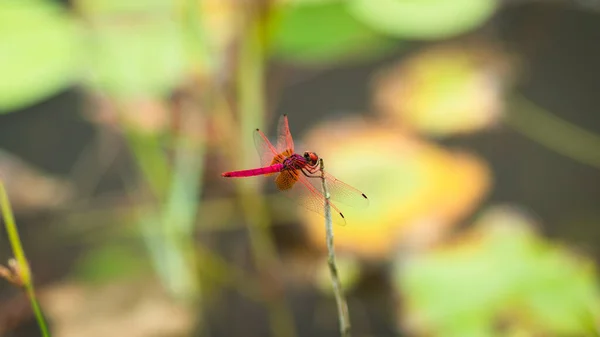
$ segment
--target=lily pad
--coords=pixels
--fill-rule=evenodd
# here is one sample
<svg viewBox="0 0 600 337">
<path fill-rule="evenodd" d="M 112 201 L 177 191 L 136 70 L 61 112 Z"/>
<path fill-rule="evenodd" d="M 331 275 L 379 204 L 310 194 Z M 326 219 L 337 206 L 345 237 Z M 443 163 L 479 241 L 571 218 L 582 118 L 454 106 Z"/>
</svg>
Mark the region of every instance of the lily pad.
<svg viewBox="0 0 600 337">
<path fill-rule="evenodd" d="M 379 124 L 366 123 L 358 118 L 338 119 L 316 126 L 304 139 L 304 149 L 319 148 L 319 157 L 324 158 L 326 169 L 337 178 L 365 193 L 371 201 L 368 207 L 360 208 L 333 202 L 344 214 L 347 225 L 335 229 L 335 250 L 369 259 L 389 259 L 400 245 L 417 246 L 434 242 L 444 236 L 446 232 L 476 208 L 491 186 L 490 172 L 487 165 L 474 155 L 455 151 L 451 152 L 427 142 L 398 132 Z M 306 212 L 300 209 L 310 240 L 321 248 L 325 246 L 321 216 L 313 212 Z"/>
<path fill-rule="evenodd" d="M 54 94 L 72 84 L 78 77 L 80 73 L 81 59 L 78 55 L 80 38 L 79 30 L 73 19 L 60 7 L 49 1 L 22 0 L 18 1 L 0 1 L 0 43 L 3 47 L 0 53 L 0 73 L 2 77 L 0 84 L 0 112 L 6 112 L 33 104 Z"/>
<path fill-rule="evenodd" d="M 344 1 L 320 1 L 318 2 L 303 2 L 286 5 L 279 9 L 276 20 L 278 20 L 274 26 L 272 52 L 277 58 L 302 63 L 324 63 L 342 60 L 365 58 L 378 55 L 390 49 L 394 43 L 358 20 L 351 15 Z"/>
<path fill-rule="evenodd" d="M 155 0 L 151 9 L 132 6 L 114 6 L 114 1 L 105 1 L 105 5 L 86 6 L 87 14 L 94 23 L 91 33 L 91 51 L 89 57 L 91 69 L 90 84 L 96 88 L 118 96 L 152 96 L 165 94 L 179 84 L 188 69 L 189 63 L 185 48 L 185 40 L 179 23 L 174 18 L 174 6 L 160 6 L 161 1 Z"/>
<path fill-rule="evenodd" d="M 510 63 L 498 49 L 482 44 L 454 44 L 426 49 L 384 71 L 378 76 L 375 88 L 375 101 L 379 111 L 394 122 L 417 132 L 436 137 L 448 136 L 471 133 L 484 130 L 498 123 L 504 109 L 502 98 L 509 79 Z"/>
<path fill-rule="evenodd" d="M 376 1 L 368 0 L 350 0 L 350 7 L 355 17 L 378 31 L 394 36 L 411 39 L 437 39 L 448 38 L 468 31 L 480 25 L 488 19 L 495 11 L 497 4 L 495 0 L 455 0 L 451 1 L 443 0 L 380 0 Z"/>
<path fill-rule="evenodd" d="M 546 241 L 535 233 L 528 219 L 508 209 L 497 209 L 486 214 L 472 232 L 449 245 L 410 259 L 397 265 L 395 283 L 406 301 L 405 315 L 402 320 L 418 331 L 434 336 L 448 335 L 446 331 L 453 331 L 455 335 L 471 336 L 473 331 L 487 331 L 487 335 L 494 335 L 500 324 L 508 330 L 525 331 L 525 335 L 541 335 L 564 336 L 589 335 L 600 304 L 600 294 L 596 286 L 598 280 L 591 262 L 570 252 L 565 248 Z"/>
</svg>

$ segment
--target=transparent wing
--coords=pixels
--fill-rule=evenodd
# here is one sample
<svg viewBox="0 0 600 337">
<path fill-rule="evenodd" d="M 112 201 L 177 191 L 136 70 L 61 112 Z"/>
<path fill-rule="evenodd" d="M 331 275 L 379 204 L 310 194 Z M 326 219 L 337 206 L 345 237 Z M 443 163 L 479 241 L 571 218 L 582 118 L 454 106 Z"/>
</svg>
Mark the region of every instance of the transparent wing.
<svg viewBox="0 0 600 337">
<path fill-rule="evenodd" d="M 280 153 L 275 148 L 264 134 L 263 132 L 258 129 L 254 130 L 254 140 L 255 146 L 259 155 L 260 161 L 262 167 L 270 165 L 275 157 L 277 157 Z"/>
<path fill-rule="evenodd" d="M 325 198 L 319 189 L 317 189 L 311 184 L 307 180 L 302 174 L 296 171 L 282 171 L 275 179 L 278 189 L 282 191 L 284 195 L 305 208 L 318 214 L 324 217 L 325 207 Z M 332 222 L 342 226 L 346 224 L 345 218 L 336 205 L 330 202 Z"/>
<path fill-rule="evenodd" d="M 325 171 L 325 179 L 327 187 L 331 200 L 350 206 L 357 208 L 366 208 L 369 204 L 369 200 L 365 194 L 359 190 L 339 180 Z M 315 174 L 308 177 L 303 176 L 302 178 L 315 189 L 319 191 L 322 191 L 320 173 L 318 170 Z"/>
<path fill-rule="evenodd" d="M 277 131 L 278 137 L 277 141 L 276 150 L 280 153 L 289 150 L 292 154 L 294 151 L 294 145 L 293 141 L 289 127 L 287 115 L 285 114 L 280 117 Z"/>
<path fill-rule="evenodd" d="M 254 137 L 255 146 L 259 155 L 261 165 L 266 166 L 271 165 L 274 161 L 277 162 L 282 163 L 284 159 L 294 153 L 294 146 L 288 123 L 287 115 L 283 115 L 279 120 L 278 131 L 278 138 L 276 146 L 273 145 L 262 131 L 258 129 L 255 130 Z"/>
</svg>

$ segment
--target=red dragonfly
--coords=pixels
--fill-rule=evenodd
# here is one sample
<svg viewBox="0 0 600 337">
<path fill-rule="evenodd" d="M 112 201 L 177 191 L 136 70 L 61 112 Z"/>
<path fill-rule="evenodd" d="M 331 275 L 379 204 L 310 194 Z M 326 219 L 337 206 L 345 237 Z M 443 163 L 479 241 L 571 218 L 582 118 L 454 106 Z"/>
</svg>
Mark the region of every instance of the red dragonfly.
<svg viewBox="0 0 600 337">
<path fill-rule="evenodd" d="M 254 133 L 254 139 L 261 161 L 261 167 L 252 169 L 228 172 L 222 173 L 222 176 L 236 178 L 263 175 L 269 176 L 277 174 L 274 180 L 277 188 L 309 210 L 313 211 L 323 216 L 325 201 L 321 186 L 321 174 L 318 155 L 314 152 L 307 151 L 300 155 L 295 152 L 293 140 L 289 128 L 287 115 L 283 115 L 279 122 L 277 143 L 275 147 L 261 130 L 256 129 Z M 367 207 L 369 202 L 367 196 L 360 191 L 340 181 L 325 171 L 324 175 L 331 200 L 340 202 L 355 207 Z M 343 225 L 346 223 L 344 216 L 333 202 L 330 202 L 332 213 L 333 222 Z"/>
</svg>

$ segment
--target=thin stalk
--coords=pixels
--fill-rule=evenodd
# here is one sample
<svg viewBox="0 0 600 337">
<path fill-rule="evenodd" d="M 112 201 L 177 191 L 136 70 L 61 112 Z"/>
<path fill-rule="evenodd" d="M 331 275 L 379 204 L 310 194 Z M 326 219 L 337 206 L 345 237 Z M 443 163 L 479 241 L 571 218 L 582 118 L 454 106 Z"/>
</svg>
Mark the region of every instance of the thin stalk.
<svg viewBox="0 0 600 337">
<path fill-rule="evenodd" d="M 278 263 L 275 245 L 269 232 L 270 222 L 264 199 L 258 191 L 258 186 L 251 181 L 239 180 L 237 186 L 242 208 L 248 224 L 248 231 L 253 257 L 262 280 L 269 285 L 264 295 L 264 299 L 268 312 L 271 331 L 273 336 L 280 336 L 295 337 L 295 330 L 293 315 L 284 298 L 282 282 L 276 274 Z M 238 57 L 238 76 L 237 80 L 238 106 L 241 124 L 239 148 L 243 151 L 237 154 L 236 158 L 232 158 L 236 165 L 243 166 L 249 165 L 256 162 L 256 151 L 252 141 L 254 129 L 264 121 L 265 104 L 264 81 L 264 53 L 261 34 L 264 22 L 252 11 L 247 32 L 240 41 L 241 45 Z"/>
<path fill-rule="evenodd" d="M 524 97 L 520 96 L 514 96 L 512 104 L 512 108 L 505 118 L 505 122 L 518 132 L 544 146 L 560 154 L 582 163 L 598 168 L 600 168 L 600 136 L 567 121 L 543 109 Z"/>
<path fill-rule="evenodd" d="M 325 204 L 324 208 L 326 237 L 326 241 L 328 252 L 328 264 L 338 311 L 338 318 L 341 335 L 343 337 L 351 337 L 351 328 L 347 302 L 344 295 L 341 283 L 339 279 L 337 267 L 335 260 L 335 252 L 333 239 L 334 237 L 331 215 L 330 200 L 330 195 L 326 185 L 324 173 L 324 163 L 322 157 L 319 161 L 323 194 L 325 195 Z"/>
<path fill-rule="evenodd" d="M 169 167 L 167 159 L 162 151 L 162 145 L 158 135 L 146 134 L 125 125 L 124 133 L 128 145 L 133 155 L 138 166 L 150 187 L 152 192 L 157 200 L 165 200 L 169 187 L 170 179 L 173 174 L 171 167 Z"/>
<path fill-rule="evenodd" d="M 199 178 L 204 167 L 204 142 L 195 140 L 183 130 L 181 134 L 170 135 L 169 144 L 174 147 L 174 157 L 172 166 L 162 148 L 165 141 L 157 134 L 141 131 L 129 126 L 123 122 L 127 142 L 146 181 L 151 190 L 156 201 L 155 207 L 145 212 L 138 210 L 138 222 L 155 270 L 170 293 L 181 299 L 193 300 L 199 296 L 199 289 L 196 274 L 197 263 L 194 252 L 194 239 L 193 235 L 199 197 L 198 192 L 202 187 Z M 187 109 L 183 111 L 184 122 L 191 123 L 196 120 L 191 117 L 198 111 Z M 131 194 L 135 195 L 136 186 L 129 186 Z M 127 112 L 124 107 L 119 107 L 123 113 Z"/>
<path fill-rule="evenodd" d="M 30 302 L 41 332 L 43 337 L 49 337 L 50 335 L 49 330 L 44 319 L 41 308 L 36 297 L 29 266 L 22 245 L 15 221 L 10 202 L 3 183 L 0 180 L 0 208 L 10 243 L 18 265 L 19 276 Z"/>
</svg>

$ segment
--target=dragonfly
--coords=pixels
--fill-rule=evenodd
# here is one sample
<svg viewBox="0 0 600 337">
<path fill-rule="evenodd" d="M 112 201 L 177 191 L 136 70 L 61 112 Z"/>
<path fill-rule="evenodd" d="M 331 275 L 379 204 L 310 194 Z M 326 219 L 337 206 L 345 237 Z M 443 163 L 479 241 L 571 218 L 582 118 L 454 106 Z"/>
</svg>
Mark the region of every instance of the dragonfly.
<svg viewBox="0 0 600 337">
<path fill-rule="evenodd" d="M 322 191 L 322 174 L 319 161 L 319 157 L 315 152 L 306 151 L 301 154 L 295 152 L 294 143 L 289 127 L 287 115 L 282 115 L 279 122 L 277 142 L 274 146 L 260 129 L 254 130 L 254 142 L 260 158 L 260 167 L 256 168 L 222 173 L 222 177 L 237 178 L 257 176 L 274 176 L 274 182 L 277 189 L 307 209 L 323 216 L 326 198 Z M 366 195 L 357 189 L 337 179 L 327 172 L 322 172 L 331 198 L 329 202 L 332 212 L 332 219 L 335 224 L 346 225 L 346 219 L 335 202 L 339 202 L 353 207 L 362 208 L 368 206 L 369 200 Z"/>
</svg>

